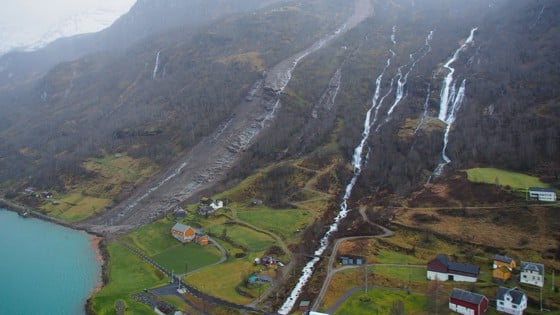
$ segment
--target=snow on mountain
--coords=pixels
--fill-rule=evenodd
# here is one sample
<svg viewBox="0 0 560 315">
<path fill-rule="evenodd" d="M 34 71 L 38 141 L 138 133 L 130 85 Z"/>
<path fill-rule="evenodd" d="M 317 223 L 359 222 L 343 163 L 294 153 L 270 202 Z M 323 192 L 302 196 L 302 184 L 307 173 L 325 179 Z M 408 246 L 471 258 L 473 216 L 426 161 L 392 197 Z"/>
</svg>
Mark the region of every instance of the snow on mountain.
<svg viewBox="0 0 560 315">
<path fill-rule="evenodd" d="M 32 51 L 36 49 L 41 48 L 59 38 L 88 33 L 96 32 L 108 27 L 117 19 L 129 10 L 135 1 L 133 0 L 120 0 L 122 1 L 106 2 L 102 1 L 94 7 L 90 6 L 86 7 L 77 8 L 68 12 L 63 12 L 60 17 L 41 22 L 37 17 L 37 23 L 30 23 L 29 20 L 34 18 L 33 14 L 38 14 L 35 12 L 24 12 L 20 14 L 30 14 L 30 16 L 15 21 L 0 22 L 0 56 L 12 50 Z"/>
</svg>

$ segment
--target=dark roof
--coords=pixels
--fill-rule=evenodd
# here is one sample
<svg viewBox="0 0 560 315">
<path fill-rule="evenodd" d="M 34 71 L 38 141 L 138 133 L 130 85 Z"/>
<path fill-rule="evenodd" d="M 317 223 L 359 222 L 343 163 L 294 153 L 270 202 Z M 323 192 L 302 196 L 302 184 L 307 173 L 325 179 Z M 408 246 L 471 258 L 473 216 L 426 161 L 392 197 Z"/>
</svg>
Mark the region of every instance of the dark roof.
<svg viewBox="0 0 560 315">
<path fill-rule="evenodd" d="M 478 305 L 482 302 L 481 301 L 486 297 L 483 295 L 464 290 L 456 288 L 453 288 L 451 295 L 451 298 L 456 299 L 470 303 Z"/>
<path fill-rule="evenodd" d="M 520 290 L 517 288 L 513 288 L 499 287 L 497 296 L 497 300 L 505 300 L 504 295 L 509 294 L 512 298 L 512 302 L 515 304 L 520 304 L 522 299 L 525 294 Z"/>
<path fill-rule="evenodd" d="M 443 264 L 447 266 L 448 266 L 449 262 L 449 261 L 446 255 L 442 254 L 440 254 L 435 258 L 438 260 Z"/>
<path fill-rule="evenodd" d="M 555 194 L 556 190 L 552 188 L 533 187 L 530 187 L 529 189 L 530 191 L 545 192 L 554 192 Z"/>
<path fill-rule="evenodd" d="M 504 262 L 509 264 L 514 260 L 511 257 L 503 255 L 496 254 L 494 257 L 494 260 Z"/>
<path fill-rule="evenodd" d="M 439 255 L 438 255 L 436 259 L 440 261 L 443 264 L 447 266 L 449 272 L 450 271 L 454 271 L 456 272 L 470 274 L 478 276 L 481 269 L 477 266 L 466 264 L 449 261 L 446 255 L 441 254 Z"/>
<path fill-rule="evenodd" d="M 449 262 L 448 266 L 450 271 L 456 271 L 458 272 L 470 274 L 478 276 L 480 271 L 480 267 L 472 265 L 459 263 L 453 262 Z"/>
<path fill-rule="evenodd" d="M 521 261 L 521 266 L 520 264 L 521 270 L 521 272 L 528 271 L 537 272 L 541 275 L 544 275 L 544 265 L 539 263 L 527 262 Z"/>
</svg>

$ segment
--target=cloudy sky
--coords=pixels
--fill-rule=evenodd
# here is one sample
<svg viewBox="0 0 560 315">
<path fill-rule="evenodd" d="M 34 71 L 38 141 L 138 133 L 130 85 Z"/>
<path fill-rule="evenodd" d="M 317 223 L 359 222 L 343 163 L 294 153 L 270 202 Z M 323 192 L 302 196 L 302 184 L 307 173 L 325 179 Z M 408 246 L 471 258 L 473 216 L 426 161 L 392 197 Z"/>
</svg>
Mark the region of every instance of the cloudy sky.
<svg viewBox="0 0 560 315">
<path fill-rule="evenodd" d="M 80 33 L 97 31 L 108 26 L 121 15 L 129 10 L 136 0 L 6 0 L 0 0 L 0 54 L 11 48 L 20 47 L 37 46 L 61 36 L 68 36 Z"/>
</svg>

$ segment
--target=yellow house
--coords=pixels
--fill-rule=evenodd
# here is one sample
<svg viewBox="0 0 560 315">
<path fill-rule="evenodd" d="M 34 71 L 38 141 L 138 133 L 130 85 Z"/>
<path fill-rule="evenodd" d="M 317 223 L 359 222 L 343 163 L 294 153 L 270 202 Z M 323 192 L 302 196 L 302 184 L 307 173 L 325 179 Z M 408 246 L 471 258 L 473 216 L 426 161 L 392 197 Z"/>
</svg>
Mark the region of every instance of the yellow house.
<svg viewBox="0 0 560 315">
<path fill-rule="evenodd" d="M 517 267 L 516 262 L 510 257 L 502 255 L 494 255 L 493 265 L 493 269 L 492 274 L 493 280 L 503 282 L 509 280 L 511 277 L 513 269 Z"/>
<path fill-rule="evenodd" d="M 191 227 L 180 223 L 176 223 L 171 230 L 171 235 L 183 243 L 190 242 L 194 239 L 196 234 L 195 230 Z"/>
</svg>

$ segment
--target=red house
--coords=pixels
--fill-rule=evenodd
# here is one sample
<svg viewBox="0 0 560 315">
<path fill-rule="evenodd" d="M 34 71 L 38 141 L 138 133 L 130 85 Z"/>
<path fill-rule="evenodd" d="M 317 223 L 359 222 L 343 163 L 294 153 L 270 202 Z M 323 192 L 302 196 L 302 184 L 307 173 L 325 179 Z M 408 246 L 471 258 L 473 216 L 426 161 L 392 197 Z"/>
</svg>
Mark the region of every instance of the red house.
<svg viewBox="0 0 560 315">
<path fill-rule="evenodd" d="M 460 314 L 469 315 L 481 315 L 485 314 L 488 308 L 489 301 L 485 296 L 475 293 L 456 288 L 454 288 L 449 299 L 449 309 Z"/>
</svg>

